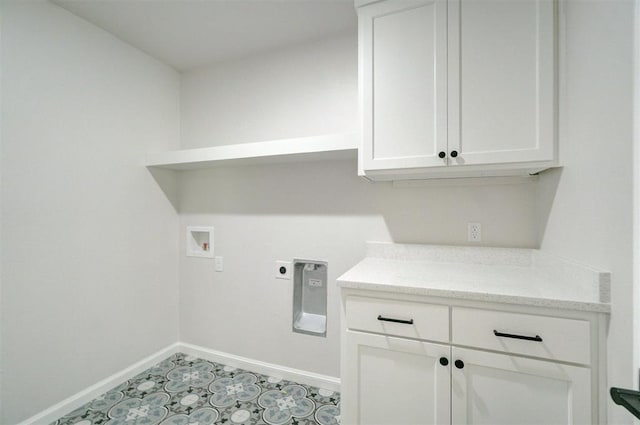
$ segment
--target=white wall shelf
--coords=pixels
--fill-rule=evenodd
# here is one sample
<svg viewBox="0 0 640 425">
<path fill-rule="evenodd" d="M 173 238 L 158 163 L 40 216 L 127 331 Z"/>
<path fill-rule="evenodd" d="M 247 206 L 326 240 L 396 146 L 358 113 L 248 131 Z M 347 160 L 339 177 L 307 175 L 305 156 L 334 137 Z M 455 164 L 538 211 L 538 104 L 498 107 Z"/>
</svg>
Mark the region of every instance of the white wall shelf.
<svg viewBox="0 0 640 425">
<path fill-rule="evenodd" d="M 158 167 L 176 170 L 186 170 L 219 166 L 244 165 L 342 159 L 356 159 L 357 155 L 358 135 L 354 133 L 337 134 L 277 140 L 193 149 L 148 154 L 146 160 L 146 167 Z"/>
</svg>

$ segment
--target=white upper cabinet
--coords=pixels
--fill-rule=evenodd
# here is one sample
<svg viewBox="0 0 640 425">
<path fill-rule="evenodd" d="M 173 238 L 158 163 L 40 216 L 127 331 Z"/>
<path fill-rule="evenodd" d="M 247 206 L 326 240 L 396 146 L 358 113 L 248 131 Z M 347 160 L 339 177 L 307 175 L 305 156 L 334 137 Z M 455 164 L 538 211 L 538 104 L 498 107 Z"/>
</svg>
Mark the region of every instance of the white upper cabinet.
<svg viewBox="0 0 640 425">
<path fill-rule="evenodd" d="M 363 98 L 362 108 L 363 132 L 366 142 L 363 146 L 364 168 L 373 170 L 415 167 L 427 167 L 443 165 L 438 153 L 446 148 L 447 114 L 447 3 L 443 0 L 402 0 L 376 3 L 360 9 L 359 14 L 361 48 L 360 53 L 362 94 Z"/>
<path fill-rule="evenodd" d="M 451 165 L 504 163 L 530 161 L 549 161 L 554 159 L 554 6 L 551 0 L 464 0 L 449 2 L 449 149 L 460 153 Z"/>
<path fill-rule="evenodd" d="M 380 2 L 364 3 L 358 8 L 359 25 L 362 137 L 359 173 L 375 180 L 432 177 L 449 177 L 526 174 L 557 165 L 555 138 L 555 3 L 551 0 L 385 0 Z"/>
</svg>

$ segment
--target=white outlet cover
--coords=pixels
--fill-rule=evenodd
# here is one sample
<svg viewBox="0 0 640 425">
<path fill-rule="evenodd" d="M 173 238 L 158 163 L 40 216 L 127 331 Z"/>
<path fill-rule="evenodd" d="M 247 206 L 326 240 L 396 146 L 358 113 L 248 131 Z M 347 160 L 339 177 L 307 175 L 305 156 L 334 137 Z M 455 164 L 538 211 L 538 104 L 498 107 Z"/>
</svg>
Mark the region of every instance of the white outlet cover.
<svg viewBox="0 0 640 425">
<path fill-rule="evenodd" d="M 221 256 L 216 256 L 214 257 L 215 267 L 215 271 L 218 272 L 222 272 L 224 269 L 223 257 Z"/>
<path fill-rule="evenodd" d="M 292 262 L 286 261 L 276 261 L 275 274 L 276 279 L 281 279 L 290 280 L 292 275 Z M 285 269 L 285 273 L 281 273 L 281 269 L 283 266 Z"/>
<path fill-rule="evenodd" d="M 482 235 L 481 224 L 476 222 L 469 222 L 468 225 L 468 241 L 471 242 L 480 242 L 482 238 Z"/>
</svg>

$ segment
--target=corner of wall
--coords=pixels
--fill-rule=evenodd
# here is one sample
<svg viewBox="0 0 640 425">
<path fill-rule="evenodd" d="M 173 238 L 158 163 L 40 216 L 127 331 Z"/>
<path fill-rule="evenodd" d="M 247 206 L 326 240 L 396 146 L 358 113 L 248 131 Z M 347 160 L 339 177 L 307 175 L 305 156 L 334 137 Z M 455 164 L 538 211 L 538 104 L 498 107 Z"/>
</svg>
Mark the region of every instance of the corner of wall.
<svg viewBox="0 0 640 425">
<path fill-rule="evenodd" d="M 633 275 L 634 299 L 634 307 L 633 334 L 635 339 L 633 343 L 634 351 L 633 355 L 634 383 L 635 388 L 640 388 L 640 120 L 635 119 L 633 132 L 634 146 L 633 154 L 634 156 L 634 191 L 633 195 L 634 199 L 634 208 L 633 217 L 634 221 L 633 262 L 634 266 Z M 640 113 L 640 0 L 634 0 L 634 69 L 633 73 L 634 83 L 633 116 L 638 117 Z"/>
<path fill-rule="evenodd" d="M 2 279 L 2 226 L 2 183 L 2 169 L 0 166 L 0 423 L 5 423 L 4 414 L 5 409 L 3 407 L 4 403 L 3 390 L 4 362 L 3 364 L 3 334 L 4 330 L 3 323 L 6 323 L 3 319 L 3 302 Z M 3 16 L 3 2 L 0 1 L 0 65 L 2 62 L 2 38 Z M 2 102 L 0 102 L 0 156 L 1 158 L 2 146 L 2 122 Z M 0 100 L 2 97 L 2 66 L 0 66 Z"/>
</svg>

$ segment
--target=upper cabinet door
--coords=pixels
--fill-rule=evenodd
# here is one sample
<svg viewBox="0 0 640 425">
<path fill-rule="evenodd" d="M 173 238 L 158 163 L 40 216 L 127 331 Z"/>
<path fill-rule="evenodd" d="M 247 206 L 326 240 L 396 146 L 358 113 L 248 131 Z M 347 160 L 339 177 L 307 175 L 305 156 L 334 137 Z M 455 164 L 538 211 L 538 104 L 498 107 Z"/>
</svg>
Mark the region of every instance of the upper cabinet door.
<svg viewBox="0 0 640 425">
<path fill-rule="evenodd" d="M 440 166 L 446 165 L 445 160 L 438 157 L 438 152 L 446 152 L 447 126 L 447 5 L 446 0 L 399 0 L 374 3 L 358 8 L 359 22 L 359 49 L 362 134 L 362 167 L 365 171 Z"/>
<path fill-rule="evenodd" d="M 449 0 L 448 5 L 449 117 L 449 151 L 456 150 L 459 154 L 449 165 L 496 164 L 555 160 L 555 154 L 555 20 L 555 4 L 553 0 Z"/>
</svg>

